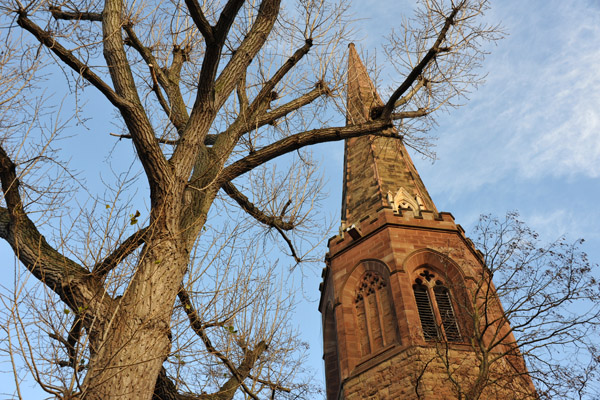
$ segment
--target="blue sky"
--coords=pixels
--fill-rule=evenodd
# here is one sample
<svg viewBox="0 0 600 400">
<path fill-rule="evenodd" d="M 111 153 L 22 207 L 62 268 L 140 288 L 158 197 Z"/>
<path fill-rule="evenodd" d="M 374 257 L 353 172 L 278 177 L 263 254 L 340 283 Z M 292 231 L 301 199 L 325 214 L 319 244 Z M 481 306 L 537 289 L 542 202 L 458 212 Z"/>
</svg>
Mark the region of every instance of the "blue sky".
<svg viewBox="0 0 600 400">
<path fill-rule="evenodd" d="M 480 214 L 503 216 L 509 211 L 517 210 L 523 219 L 548 242 L 564 235 L 571 241 L 584 237 L 584 249 L 595 263 L 600 262 L 600 208 L 597 204 L 600 200 L 600 49 L 600 2 L 529 1 L 504 0 L 493 3 L 485 18 L 492 23 L 500 22 L 506 34 L 505 38 L 491 45 L 482 69 L 487 75 L 485 83 L 470 95 L 464 106 L 440 115 L 434 133 L 438 137 L 436 150 L 438 160 L 423 159 L 413 151 L 411 155 L 422 178 L 439 210 L 451 212 L 468 233 Z M 411 1 L 356 1 L 352 10 L 363 19 L 359 23 L 363 40 L 357 42 L 358 51 L 371 55 L 378 49 L 377 60 L 380 64 L 384 58 L 379 45 L 384 35 L 413 9 Z M 340 144 L 330 145 L 326 165 L 331 204 L 338 216 L 341 202 L 341 168 L 343 149 Z M 310 334 L 315 366 L 320 360 L 321 343 Z M 315 328 L 320 322 L 319 318 L 313 317 Z M 302 313 L 316 310 L 316 304 Z M 378 78 L 385 83 L 387 77 L 383 74 Z"/>
<path fill-rule="evenodd" d="M 585 248 L 597 261 L 600 257 L 600 232 L 597 227 L 600 215 L 596 202 L 600 196 L 600 76 L 597 72 L 600 56 L 597 45 L 600 41 L 600 3 L 568 2 L 527 2 L 528 9 L 516 2 L 501 2 L 490 12 L 490 18 L 501 21 L 508 35 L 493 48 L 483 68 L 488 74 L 487 83 L 471 96 L 471 101 L 465 106 L 440 119 L 438 149 L 439 161 L 434 164 L 420 163 L 418 167 L 439 207 L 453 212 L 459 222 L 468 227 L 480 212 L 502 214 L 507 210 L 519 210 L 523 218 L 547 239 L 553 239 L 562 234 L 574 239 L 582 237 L 588 240 Z"/>
<path fill-rule="evenodd" d="M 470 95 L 464 106 L 439 116 L 436 129 L 438 160 L 433 163 L 413 154 L 413 159 L 438 209 L 451 212 L 467 232 L 482 212 L 503 216 L 507 211 L 518 210 L 525 221 L 549 241 L 565 234 L 569 239 L 586 238 L 584 248 L 595 262 L 600 261 L 600 209 L 596 204 L 600 198 L 600 60 L 600 1 L 531 1 L 503 0 L 494 3 L 487 15 L 488 21 L 501 23 L 508 36 L 489 47 L 490 54 L 484 62 L 482 71 L 487 74 L 486 83 Z M 351 8 L 359 19 L 356 45 L 360 52 L 371 54 L 381 50 L 382 37 L 398 24 L 401 16 L 410 15 L 413 5 L 409 0 L 356 1 Z M 317 308 L 319 273 L 308 273 L 303 283 L 305 296 L 299 298 L 298 316 L 304 336 L 311 346 L 310 364 L 315 368 L 317 378 L 323 379 L 320 317 Z M 329 195 L 325 206 L 327 214 L 337 219 L 340 213 L 343 148 L 341 143 L 315 147 L 315 159 L 322 159 Z M 81 146 L 96 148 L 104 137 L 92 129 L 80 137 Z M 110 109 L 104 101 L 91 99 L 90 103 L 108 115 Z M 86 153 L 73 155 L 73 162 L 86 164 Z M 0 392 L 7 392 L 3 379 L 10 379 L 10 374 L 1 374 Z M 386 68 L 378 81 L 386 82 L 393 69 Z M 376 56 L 381 64 L 384 59 L 382 52 Z M 99 173 L 93 172 L 90 179 L 96 180 Z M 325 254 L 325 245 L 316 251 Z M 6 248 L 0 246 L 0 253 L 5 254 Z M 0 369 L 6 371 L 6 363 Z"/>
</svg>

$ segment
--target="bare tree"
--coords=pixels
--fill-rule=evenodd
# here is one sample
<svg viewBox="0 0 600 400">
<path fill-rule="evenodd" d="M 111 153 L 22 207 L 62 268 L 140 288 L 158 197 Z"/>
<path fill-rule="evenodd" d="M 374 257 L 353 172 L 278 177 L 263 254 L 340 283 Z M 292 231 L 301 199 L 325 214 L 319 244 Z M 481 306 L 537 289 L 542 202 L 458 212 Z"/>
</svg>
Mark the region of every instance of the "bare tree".
<svg viewBox="0 0 600 400">
<path fill-rule="evenodd" d="M 293 301 L 267 255 L 269 242 L 275 241 L 298 263 L 309 259 L 309 251 L 323 231 L 323 223 L 311 212 L 318 206 L 320 183 L 305 146 L 370 134 L 404 139 L 420 150 L 435 111 L 460 103 L 460 97 L 479 80 L 473 72 L 482 56 L 480 41 L 496 39 L 496 30 L 478 22 L 487 1 L 421 1 L 415 20 L 405 22 L 401 35 L 392 35 L 388 54 L 401 59 L 401 78 L 381 107 L 372 107 L 364 120 L 337 126 L 329 110 L 344 110 L 345 45 L 351 37 L 345 2 L 301 0 L 284 5 L 280 0 L 245 1 L 87 1 L 3 0 L 3 31 L 21 35 L 17 58 L 33 50 L 34 60 L 51 60 L 38 76 L 65 79 L 76 105 L 74 124 L 83 123 L 95 110 L 79 101 L 94 90 L 114 106 L 120 132 L 111 135 L 133 142 L 134 164 L 106 180 L 105 192 L 93 193 L 68 167 L 52 141 L 76 134 L 72 126 L 57 117 L 58 110 L 48 110 L 53 124 L 30 124 L 19 130 L 3 129 L 5 137 L 0 146 L 0 176 L 4 197 L 0 213 L 0 236 L 10 245 L 25 271 L 42 285 L 19 284 L 5 297 L 9 355 L 20 355 L 28 371 L 47 392 L 62 398 L 231 399 L 238 393 L 241 398 L 314 398 L 314 393 L 300 372 L 302 347 L 286 320 Z M 138 191 L 147 193 L 147 205 L 140 201 Z M 28 79 L 20 79 L 17 87 L 28 87 Z M 46 175 L 50 165 L 55 175 Z"/>
<path fill-rule="evenodd" d="M 596 399 L 599 388 L 599 369 L 600 285 L 597 279 L 598 266 L 590 263 L 585 253 L 580 250 L 581 240 L 571 243 L 562 238 L 547 244 L 542 243 L 538 235 L 520 220 L 517 213 L 511 212 L 503 219 L 483 215 L 474 231 L 476 248 L 480 250 L 482 265 L 463 265 L 468 275 L 464 284 L 451 286 L 452 302 L 457 310 L 462 334 L 469 339 L 469 348 L 476 356 L 476 362 L 467 361 L 462 364 L 452 357 L 452 346 L 446 341 L 439 341 L 431 357 L 425 361 L 415 378 L 418 383 L 428 368 L 441 368 L 453 384 L 457 399 L 505 398 L 508 392 L 513 399 Z"/>
</svg>

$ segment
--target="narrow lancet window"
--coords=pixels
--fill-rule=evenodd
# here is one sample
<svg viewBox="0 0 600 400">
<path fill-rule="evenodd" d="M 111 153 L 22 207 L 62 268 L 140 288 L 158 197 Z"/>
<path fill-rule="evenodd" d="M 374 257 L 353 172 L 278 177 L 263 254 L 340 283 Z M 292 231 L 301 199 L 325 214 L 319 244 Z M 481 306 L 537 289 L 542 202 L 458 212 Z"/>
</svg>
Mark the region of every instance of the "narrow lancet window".
<svg viewBox="0 0 600 400">
<path fill-rule="evenodd" d="M 447 341 L 452 342 L 457 342 L 461 341 L 458 326 L 450 297 L 449 291 L 445 286 L 439 285 L 435 285 L 434 290 L 435 296 L 439 312 Z"/>
<path fill-rule="evenodd" d="M 428 288 L 421 284 L 417 283 L 413 288 L 419 315 L 424 336 L 426 340 L 438 339 L 438 330 L 429 295 Z"/>
</svg>

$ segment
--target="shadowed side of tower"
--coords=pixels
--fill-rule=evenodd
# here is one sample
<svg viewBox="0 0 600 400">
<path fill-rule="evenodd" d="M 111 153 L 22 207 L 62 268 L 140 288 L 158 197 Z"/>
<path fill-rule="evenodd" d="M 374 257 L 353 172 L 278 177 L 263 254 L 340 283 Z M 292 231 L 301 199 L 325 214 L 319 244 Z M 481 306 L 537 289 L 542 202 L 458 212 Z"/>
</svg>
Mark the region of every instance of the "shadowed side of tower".
<svg viewBox="0 0 600 400">
<path fill-rule="evenodd" d="M 481 257 L 449 213 L 438 212 L 415 168 L 401 139 L 371 135 L 347 140 L 345 144 L 342 208 L 342 223 L 340 234 L 329 240 L 319 307 L 323 317 L 324 357 L 328 400 L 401 399 L 442 399 L 467 398 L 462 389 L 480 385 L 480 360 L 471 340 L 474 325 L 469 318 L 470 282 L 484 270 Z M 383 104 L 354 47 L 349 45 L 347 125 L 355 125 L 369 121 L 373 108 Z M 534 399 L 536 395 L 521 357 L 517 355 L 496 364 L 495 379 L 503 374 L 511 377 L 510 382 L 483 391 L 482 399 Z M 500 330 L 514 344 L 509 325 L 504 322 Z M 497 301 L 493 313 L 502 317 L 501 307 Z"/>
</svg>

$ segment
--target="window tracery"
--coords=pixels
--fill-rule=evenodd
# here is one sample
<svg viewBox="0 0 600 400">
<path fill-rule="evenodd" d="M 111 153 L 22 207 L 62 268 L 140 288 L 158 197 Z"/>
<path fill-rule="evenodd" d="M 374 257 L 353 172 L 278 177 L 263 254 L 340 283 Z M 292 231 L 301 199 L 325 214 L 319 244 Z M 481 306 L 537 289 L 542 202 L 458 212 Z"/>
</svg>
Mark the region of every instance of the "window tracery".
<svg viewBox="0 0 600 400">
<path fill-rule="evenodd" d="M 397 324 L 392 304 L 392 299 L 389 291 L 388 282 L 383 276 L 373 271 L 369 271 L 364 274 L 357 287 L 354 301 L 356 310 L 357 325 L 362 356 L 367 355 L 377 350 L 386 346 L 396 340 L 396 328 Z"/>
</svg>

